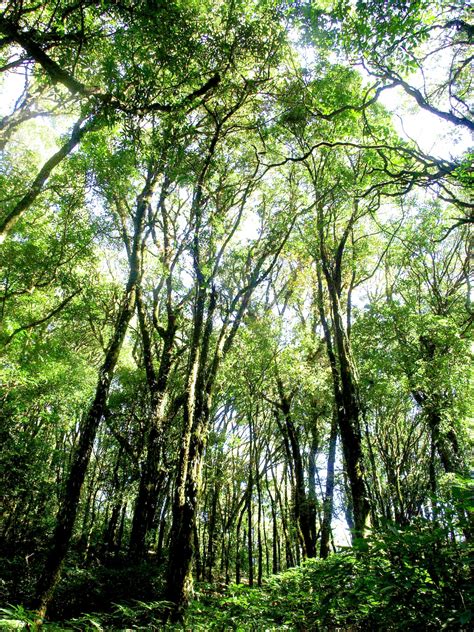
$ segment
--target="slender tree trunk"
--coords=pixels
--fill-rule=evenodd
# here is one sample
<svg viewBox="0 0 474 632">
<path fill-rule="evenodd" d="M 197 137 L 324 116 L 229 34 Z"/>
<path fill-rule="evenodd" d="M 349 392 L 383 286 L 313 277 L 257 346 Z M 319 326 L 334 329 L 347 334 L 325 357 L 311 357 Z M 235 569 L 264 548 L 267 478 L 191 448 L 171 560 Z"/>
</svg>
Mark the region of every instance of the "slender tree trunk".
<svg viewBox="0 0 474 632">
<path fill-rule="evenodd" d="M 205 301 L 205 289 L 199 287 L 195 315 L 195 329 L 190 351 L 190 360 L 188 369 L 187 398 L 184 406 L 183 423 L 184 427 L 173 510 L 173 519 L 171 531 L 170 552 L 166 592 L 168 600 L 176 605 L 171 617 L 177 621 L 182 618 L 192 592 L 193 541 L 192 536 L 200 493 L 202 458 L 207 440 L 211 401 L 211 395 L 217 370 L 217 364 L 213 373 L 209 375 L 207 371 L 207 361 L 212 332 L 214 311 L 216 303 L 216 294 L 212 290 L 209 302 L 206 323 L 203 329 Z"/>
<path fill-rule="evenodd" d="M 146 211 L 150 202 L 156 176 L 150 170 L 144 188 L 137 201 L 133 247 L 130 256 L 130 272 L 111 339 L 109 343 L 104 361 L 99 373 L 99 379 L 91 408 L 81 425 L 79 440 L 73 459 L 66 485 L 64 497 L 58 516 L 51 546 L 44 568 L 37 587 L 37 611 L 39 620 L 42 621 L 60 577 L 61 568 L 70 544 L 77 512 L 80 495 L 90 458 L 99 423 L 105 414 L 107 399 L 114 372 L 129 323 L 135 307 L 136 288 L 140 275 L 140 245 Z"/>
<path fill-rule="evenodd" d="M 325 494 L 323 509 L 323 518 L 321 530 L 320 557 L 324 559 L 329 555 L 329 544 L 331 533 L 331 524 L 333 508 L 334 487 L 335 479 L 335 459 L 337 439 L 337 430 L 338 428 L 336 411 L 334 411 L 331 424 L 328 455 L 327 462 L 327 470 Z"/>
<path fill-rule="evenodd" d="M 163 547 L 164 539 L 166 524 L 166 513 L 167 515 L 170 499 L 170 493 L 168 488 L 165 498 L 163 506 L 161 511 L 160 518 L 156 548 L 157 561 L 161 561 L 163 557 Z"/>
<path fill-rule="evenodd" d="M 116 548 L 116 535 L 117 527 L 119 523 L 119 519 L 121 515 L 122 507 L 122 499 L 120 495 L 116 500 L 112 508 L 110 519 L 108 521 L 106 532 L 104 538 L 104 547 L 107 552 L 113 552 Z"/>
<path fill-rule="evenodd" d="M 333 336 L 328 324 L 324 307 L 321 274 L 318 268 L 318 280 L 319 308 L 333 380 L 334 392 L 339 429 L 347 474 L 351 492 L 354 525 L 353 538 L 363 537 L 366 529 L 370 510 L 370 506 L 367 497 L 362 448 L 362 438 L 360 426 L 360 420 L 361 412 L 358 400 L 357 387 L 350 351 L 350 344 L 345 331 L 340 306 L 338 283 L 333 278 L 334 273 L 330 271 L 325 250 L 321 245 L 321 256 L 323 263 L 323 268 L 331 304 Z"/>
<path fill-rule="evenodd" d="M 116 327 L 100 376 L 93 404 L 82 426 L 79 443 L 74 458 L 67 482 L 64 498 L 58 517 L 52 545 L 37 590 L 37 609 L 40 620 L 44 617 L 48 605 L 51 599 L 60 576 L 61 568 L 71 540 L 80 495 L 97 429 L 104 412 L 112 375 L 132 312 L 130 308 L 133 300 L 131 295 L 127 292 L 124 305 L 119 317 Z"/>
<path fill-rule="evenodd" d="M 257 548 L 258 552 L 257 563 L 257 584 L 260 588 L 262 585 L 263 561 L 262 534 L 262 501 L 260 479 L 260 475 L 258 471 L 256 471 L 256 478 L 257 500 Z"/>
<path fill-rule="evenodd" d="M 241 544 L 240 539 L 241 527 L 243 519 L 247 506 L 246 502 L 241 511 L 237 522 L 236 531 L 236 550 L 235 573 L 235 580 L 236 584 L 241 584 Z"/>
<path fill-rule="evenodd" d="M 343 407 L 340 411 L 339 423 L 341 439 L 345 461 L 352 497 L 354 521 L 354 537 L 359 538 L 364 536 L 370 511 L 370 507 L 367 497 L 365 475 L 363 462 L 362 439 L 360 424 L 361 413 L 356 390 L 356 386 L 353 368 L 346 347 L 346 342 L 342 326 L 341 314 L 337 311 L 337 298 L 333 297 L 333 317 L 335 325 L 336 339 L 336 345 L 338 353 L 341 389 Z"/>
<path fill-rule="evenodd" d="M 267 533 L 267 529 L 265 516 L 265 512 L 262 512 L 262 529 L 263 539 L 265 554 L 265 575 L 268 577 L 270 573 L 270 556 L 268 538 Z"/>
<path fill-rule="evenodd" d="M 346 500 L 344 511 L 346 519 L 347 524 L 352 534 L 355 528 L 354 520 L 353 505 L 352 497 L 351 492 L 347 471 L 344 471 L 344 488 Z"/>
<path fill-rule="evenodd" d="M 123 446 L 121 445 L 118 452 L 113 474 L 112 478 L 114 491 L 111 500 L 111 508 L 110 517 L 106 522 L 107 525 L 105 530 L 103 539 L 104 545 L 103 547 L 105 552 L 113 552 L 115 548 L 115 537 L 123 502 L 123 485 L 119 479 L 118 475 L 123 453 Z"/>
<path fill-rule="evenodd" d="M 278 377 L 277 382 L 280 400 L 279 406 L 282 412 L 284 420 L 284 431 L 288 440 L 286 445 L 289 452 L 287 456 L 292 464 L 292 468 L 294 479 L 295 516 L 298 524 L 298 528 L 301 533 L 302 539 L 304 557 L 313 558 L 316 554 L 315 527 L 315 509 L 314 502 L 307 496 L 305 488 L 303 461 L 297 433 L 292 420 L 290 400 L 285 393 L 282 381 Z"/>
<path fill-rule="evenodd" d="M 253 547 L 252 510 L 251 493 L 249 493 L 247 507 L 247 544 L 248 566 L 248 585 L 253 588 L 254 582 L 254 576 L 253 553 Z"/>
<path fill-rule="evenodd" d="M 122 542 L 125 525 L 125 522 L 127 510 L 127 502 L 123 505 L 120 523 L 117 535 L 115 546 L 115 552 L 118 557 L 122 546 Z"/>
<path fill-rule="evenodd" d="M 250 286 L 244 295 L 227 336 L 221 331 L 219 342 L 210 360 L 210 347 L 217 296 L 216 290 L 213 286 L 209 298 L 205 325 L 204 318 L 207 291 L 201 275 L 197 273 L 199 283 L 195 302 L 193 335 L 189 357 L 186 402 L 184 407 L 182 445 L 180 455 L 174 503 L 166 594 L 168 599 L 176 605 L 171 615 L 173 619 L 178 620 L 182 618 L 192 592 L 192 573 L 193 543 L 191 537 L 200 494 L 202 458 L 208 436 L 211 400 L 215 381 L 220 362 L 230 347 L 246 308 L 254 286 Z"/>
<path fill-rule="evenodd" d="M 372 483 L 371 488 L 367 490 L 370 500 L 373 525 L 377 528 L 379 524 L 379 515 L 381 514 L 385 519 L 392 520 L 392 515 L 391 508 L 389 503 L 384 502 L 384 495 L 382 491 L 382 484 L 380 480 L 379 471 L 376 461 L 371 433 L 366 421 L 365 423 L 365 431 L 368 459 L 371 469 L 371 475 Z M 395 481 L 396 475 L 395 468 L 388 467 L 387 471 L 389 483 Z M 397 485 L 392 486 L 392 503 L 395 505 L 397 501 L 396 496 L 396 491 Z"/>
<path fill-rule="evenodd" d="M 203 566 L 201 561 L 200 544 L 199 533 L 196 525 L 195 524 L 193 529 L 194 547 L 194 557 L 196 578 L 198 582 L 199 581 L 204 578 L 205 567 Z"/>
<path fill-rule="evenodd" d="M 266 478 L 266 484 L 267 490 L 270 500 L 271 511 L 272 517 L 272 573 L 274 574 L 278 573 L 280 569 L 279 562 L 279 538 L 277 516 L 276 503 L 275 499 L 270 490 L 270 486 L 267 474 L 265 474 Z"/>
<path fill-rule="evenodd" d="M 207 577 L 209 582 L 213 582 L 213 572 L 215 552 L 215 534 L 217 514 L 217 506 L 219 490 L 216 484 L 212 494 L 210 512 L 209 529 L 208 536 Z"/>
<path fill-rule="evenodd" d="M 80 540 L 77 548 L 82 549 L 84 559 L 87 559 L 87 544 L 88 540 L 89 526 L 92 522 L 92 508 L 95 501 L 96 493 L 95 484 L 98 465 L 98 461 L 96 457 L 93 461 L 93 466 L 88 478 L 87 493 L 83 494 L 86 496 L 86 500 L 84 504 L 83 516 Z"/>
<path fill-rule="evenodd" d="M 181 469 L 186 469 L 184 481 L 177 485 L 177 491 L 173 509 L 173 519 L 171 535 L 167 584 L 167 599 L 177 605 L 172 618 L 181 619 L 192 593 L 193 538 L 192 538 L 200 492 L 202 456 L 207 436 L 207 427 L 208 419 L 206 414 L 205 420 L 201 420 L 199 427 L 191 438 L 189 445 L 189 452 L 185 461 L 181 462 Z"/>
<path fill-rule="evenodd" d="M 134 559 L 143 558 L 146 552 L 146 536 L 152 525 L 155 515 L 159 491 L 162 486 L 165 476 L 165 472 L 161 466 L 161 455 L 164 431 L 165 413 L 167 402 L 166 392 L 172 364 L 172 351 L 176 332 L 175 317 L 170 305 L 168 311 L 168 325 L 166 330 L 163 334 L 163 344 L 161 353 L 159 369 L 156 373 L 153 362 L 151 335 L 147 324 L 141 291 L 138 287 L 137 292 L 137 308 L 142 339 L 146 373 L 151 402 L 150 426 L 147 439 L 147 455 L 140 480 L 132 524 L 129 548 L 130 557 Z"/>
<path fill-rule="evenodd" d="M 278 550 L 279 539 L 277 519 L 275 508 L 272 502 L 272 522 L 273 526 L 272 539 L 272 573 L 277 574 L 280 570 Z"/>
<path fill-rule="evenodd" d="M 284 496 L 284 503 L 281 509 L 285 516 L 285 521 L 287 525 L 287 535 L 288 535 L 286 543 L 287 568 L 292 566 L 299 565 L 299 529 L 298 525 L 291 525 L 289 518 L 291 518 L 291 510 L 288 492 L 290 486 L 288 478 L 288 470 L 286 467 L 283 474 Z"/>
<path fill-rule="evenodd" d="M 235 295 L 218 336 L 216 345 L 212 353 L 210 349 L 214 324 L 214 316 L 217 300 L 217 291 L 213 283 L 213 277 L 204 277 L 200 252 L 203 204 L 203 183 L 218 141 L 221 129 L 218 123 L 195 191 L 192 212 L 194 231 L 192 245 L 193 263 L 195 275 L 195 297 L 193 309 L 193 323 L 186 381 L 186 403 L 184 407 L 182 440 L 173 510 L 173 518 L 166 592 L 167 599 L 176 605 L 171 615 L 174 620 L 181 620 L 192 592 L 192 563 L 193 553 L 192 530 L 195 521 L 200 492 L 202 457 L 208 435 L 211 399 L 220 362 L 230 348 L 256 285 L 269 273 L 274 263 L 269 266 L 265 272 L 261 271 L 266 255 L 259 259 L 248 279 L 245 287 Z M 222 254 L 222 249 L 217 258 L 216 266 Z"/>
<path fill-rule="evenodd" d="M 204 327 L 204 319 L 207 293 L 199 266 L 199 238 L 196 234 L 194 248 L 194 262 L 198 283 L 194 308 L 194 322 L 188 362 L 186 396 L 183 413 L 183 428 L 174 502 L 171 532 L 166 594 L 168 600 L 174 603 L 175 607 L 171 614 L 172 620 L 182 620 L 186 608 L 192 592 L 193 532 L 201 481 L 201 458 L 206 440 L 209 415 L 206 398 L 205 370 L 213 324 L 212 319 L 216 299 L 215 294 L 211 293 L 207 321 Z"/>
<path fill-rule="evenodd" d="M 278 486 L 273 468 L 271 468 L 275 489 L 275 493 L 280 510 L 283 534 L 285 546 L 286 568 L 293 567 L 295 564 L 292 550 L 291 541 L 286 514 L 287 503 L 283 502 L 282 496 Z M 281 571 L 281 563 L 279 566 Z"/>
<path fill-rule="evenodd" d="M 139 485 L 139 490 L 136 501 L 132 521 L 132 527 L 129 545 L 129 557 L 135 560 L 144 559 L 146 552 L 146 537 L 152 527 L 155 515 L 159 491 L 162 486 L 165 476 L 165 472 L 159 468 L 159 448 L 157 447 L 158 437 L 153 436 L 148 443 L 148 451 L 146 461 Z"/>
</svg>

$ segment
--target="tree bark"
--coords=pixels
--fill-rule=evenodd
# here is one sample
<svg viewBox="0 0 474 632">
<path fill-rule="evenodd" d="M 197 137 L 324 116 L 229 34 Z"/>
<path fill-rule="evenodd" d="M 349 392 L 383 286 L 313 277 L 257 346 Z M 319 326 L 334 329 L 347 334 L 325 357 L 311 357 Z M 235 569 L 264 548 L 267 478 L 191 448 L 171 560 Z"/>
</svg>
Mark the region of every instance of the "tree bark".
<svg viewBox="0 0 474 632">
<path fill-rule="evenodd" d="M 39 621 L 43 619 L 60 577 L 61 569 L 71 541 L 80 495 L 90 458 L 99 423 L 105 414 L 108 395 L 114 372 L 129 323 L 135 307 L 136 287 L 140 277 L 140 245 L 146 211 L 150 202 L 156 175 L 150 168 L 142 194 L 138 195 L 134 227 L 134 235 L 133 246 L 130 257 L 130 266 L 129 275 L 122 299 L 120 309 L 100 372 L 95 394 L 91 407 L 81 426 L 79 439 L 67 481 L 63 502 L 60 508 L 49 553 L 37 587 L 37 610 Z"/>
<path fill-rule="evenodd" d="M 354 523 L 354 531 L 353 535 L 355 539 L 364 537 L 370 511 L 370 507 L 367 497 L 362 448 L 362 437 L 360 425 L 361 412 L 358 398 L 357 385 L 350 350 L 350 343 L 345 332 L 340 304 L 340 269 L 337 265 L 334 272 L 330 267 L 325 249 L 321 240 L 320 247 L 322 265 L 329 296 L 332 321 L 332 333 L 329 326 L 324 307 L 322 282 L 320 270 L 318 268 L 318 301 L 320 314 L 333 381 L 334 395 L 343 454 L 351 492 Z M 345 242 L 341 241 L 338 250 L 342 249 Z"/>
<path fill-rule="evenodd" d="M 338 428 L 336 411 L 334 411 L 331 424 L 328 455 L 327 462 L 327 471 L 324 502 L 323 507 L 323 518 L 321 528 L 320 556 L 323 560 L 329 555 L 329 544 L 331 533 L 331 524 L 333 508 L 334 489 L 335 477 L 335 459 L 337 439 L 337 432 Z"/>
<path fill-rule="evenodd" d="M 215 557 L 216 522 L 217 518 L 217 507 L 219 491 L 217 484 L 216 485 L 212 492 L 210 513 L 208 537 L 207 574 L 207 578 L 209 582 L 213 582 L 213 572 Z"/>
<path fill-rule="evenodd" d="M 241 581 L 241 550 L 240 537 L 241 527 L 244 515 L 247 507 L 247 503 L 245 502 L 239 515 L 236 528 L 236 551 L 235 574 L 235 583 L 240 585 Z"/>
<path fill-rule="evenodd" d="M 307 496 L 305 488 L 303 460 L 296 430 L 291 415 L 291 406 L 290 399 L 285 395 L 284 386 L 280 378 L 277 378 L 277 384 L 280 398 L 279 407 L 282 412 L 284 420 L 284 431 L 288 440 L 286 444 L 290 461 L 294 478 L 295 516 L 302 536 L 303 544 L 303 553 L 304 557 L 312 558 L 316 556 L 315 519 L 315 506 L 311 499 Z"/>
</svg>

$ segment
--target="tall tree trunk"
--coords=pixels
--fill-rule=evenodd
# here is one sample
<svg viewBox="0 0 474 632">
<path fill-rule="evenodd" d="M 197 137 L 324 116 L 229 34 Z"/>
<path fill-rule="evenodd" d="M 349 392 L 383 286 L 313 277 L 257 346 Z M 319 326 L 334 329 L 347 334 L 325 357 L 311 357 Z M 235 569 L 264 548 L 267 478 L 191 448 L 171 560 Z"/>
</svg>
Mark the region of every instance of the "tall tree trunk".
<svg viewBox="0 0 474 632">
<path fill-rule="evenodd" d="M 241 546 L 240 537 L 241 527 L 244 515 L 247 507 L 247 503 L 245 502 L 240 513 L 237 521 L 236 532 L 236 550 L 235 573 L 235 583 L 240 585 L 241 581 Z"/>
<path fill-rule="evenodd" d="M 73 458 L 62 503 L 60 508 L 50 549 L 42 574 L 38 583 L 36 596 L 38 619 L 43 619 L 60 577 L 61 568 L 70 544 L 77 512 L 80 495 L 90 458 L 99 423 L 105 414 L 107 399 L 114 372 L 129 323 L 134 311 L 137 284 L 139 280 L 141 270 L 140 249 L 145 217 L 150 201 L 156 176 L 150 168 L 144 189 L 138 198 L 134 226 L 134 237 L 129 259 L 129 276 L 122 299 L 120 309 L 99 375 L 95 394 L 90 410 L 81 425 L 79 440 Z"/>
<path fill-rule="evenodd" d="M 266 270 L 262 271 L 262 267 L 269 253 L 264 253 L 247 276 L 245 286 L 236 293 L 229 306 L 214 349 L 210 350 L 217 299 L 217 291 L 213 282 L 222 255 L 229 240 L 225 242 L 218 254 L 210 276 L 204 276 L 201 258 L 201 246 L 204 199 L 203 195 L 205 178 L 220 136 L 222 123 L 218 122 L 193 196 L 192 215 L 194 232 L 192 243 L 193 264 L 195 276 L 195 295 L 193 311 L 193 324 L 189 354 L 186 383 L 186 402 L 184 406 L 182 444 L 180 454 L 174 504 L 166 593 L 167 599 L 175 604 L 172 619 L 181 619 L 192 591 L 192 562 L 193 552 L 192 531 L 195 520 L 200 491 L 202 456 L 208 436 L 211 400 L 219 365 L 231 346 L 247 308 L 254 289 L 270 272 L 276 260 L 276 255 Z M 286 239 L 279 245 L 280 251 Z M 245 195 L 242 204 L 247 200 Z"/>
<path fill-rule="evenodd" d="M 178 482 L 173 509 L 173 518 L 171 534 L 166 594 L 168 600 L 175 604 L 173 619 L 180 620 L 192 594 L 192 567 L 194 550 L 192 538 L 200 492 L 202 456 L 207 436 L 207 427 L 208 419 L 200 420 L 199 427 L 193 432 L 189 442 L 189 451 L 181 460 L 180 467 L 181 471 L 185 470 L 185 479 Z"/>
<path fill-rule="evenodd" d="M 253 527 L 252 502 L 254 479 L 254 466 L 255 440 L 254 429 L 252 416 L 250 414 L 249 419 L 249 468 L 248 485 L 247 508 L 247 546 L 248 568 L 248 585 L 253 588 L 254 578 L 253 551 Z"/>
<path fill-rule="evenodd" d="M 279 556 L 279 539 L 277 517 L 274 501 L 272 499 L 272 573 L 276 574 L 280 571 Z"/>
<path fill-rule="evenodd" d="M 207 365 L 217 296 L 213 288 L 210 295 L 205 326 L 203 328 L 206 292 L 205 288 L 199 287 L 195 313 L 195 325 L 188 369 L 187 395 L 184 407 L 183 422 L 184 427 L 173 510 L 173 519 L 171 531 L 170 552 L 166 592 L 168 600 L 176 604 L 171 618 L 178 620 L 182 618 L 192 592 L 193 532 L 200 493 L 202 458 L 207 440 L 210 415 L 211 396 L 217 371 L 217 363 L 210 372 Z"/>
<path fill-rule="evenodd" d="M 106 525 L 103 538 L 103 547 L 105 552 L 113 552 L 115 548 L 115 537 L 123 501 L 123 484 L 119 479 L 118 475 L 123 455 L 123 447 L 121 444 L 120 446 L 115 464 L 112 478 L 113 486 L 113 493 L 110 500 L 111 509 L 110 518 L 106 521 Z"/>
<path fill-rule="evenodd" d="M 268 539 L 265 515 L 265 512 L 262 512 L 262 527 L 263 541 L 265 553 L 265 573 L 268 578 L 270 571 L 270 556 Z"/>
<path fill-rule="evenodd" d="M 363 462 L 362 439 L 360 424 L 361 412 L 357 392 L 354 370 L 347 347 L 348 343 L 343 328 L 342 319 L 339 308 L 339 299 L 332 290 L 333 318 L 338 359 L 343 407 L 340 411 L 339 422 L 340 433 L 344 456 L 352 497 L 354 521 L 354 538 L 360 538 L 364 536 L 370 511 L 370 506 L 367 497 L 365 475 Z"/>
<path fill-rule="evenodd" d="M 166 523 L 166 514 L 167 514 L 170 501 L 170 492 L 168 487 L 161 511 L 156 545 L 156 553 L 157 561 L 160 562 L 163 557 L 163 546 L 165 533 Z"/>
<path fill-rule="evenodd" d="M 324 307 L 323 292 L 321 274 L 318 267 L 318 299 L 319 309 L 333 380 L 334 393 L 341 441 L 346 469 L 351 492 L 354 527 L 353 538 L 363 537 L 366 529 L 370 510 L 370 506 L 367 497 L 362 448 L 362 437 L 360 425 L 361 410 L 359 405 L 355 372 L 350 352 L 350 343 L 345 332 L 340 303 L 340 278 L 338 283 L 340 272 L 330 270 L 326 252 L 321 242 L 321 256 L 325 278 L 330 300 L 333 332 L 331 332 Z"/>
<path fill-rule="evenodd" d="M 216 484 L 212 492 L 210 513 L 208 537 L 207 578 L 209 582 L 213 582 L 213 572 L 215 553 L 215 540 L 216 536 L 215 532 L 216 528 L 217 512 L 217 507 L 219 491 L 217 484 Z"/>
<path fill-rule="evenodd" d="M 262 498 L 261 491 L 260 474 L 257 468 L 256 473 L 257 504 L 257 549 L 258 553 L 257 562 L 257 584 L 260 588 L 262 585 L 263 561 L 262 534 Z"/>
<path fill-rule="evenodd" d="M 253 529 L 252 525 L 253 521 L 252 516 L 252 500 L 251 502 L 252 495 L 250 491 L 248 498 L 247 507 L 247 545 L 248 567 L 248 585 L 253 588 L 254 582 L 254 576 L 253 553 Z"/>
<path fill-rule="evenodd" d="M 122 509 L 122 497 L 123 496 L 119 495 L 116 500 L 112 508 L 110 519 L 108 521 L 105 535 L 104 536 L 104 548 L 107 552 L 111 553 L 116 550 L 116 533 Z"/>
<path fill-rule="evenodd" d="M 197 294 L 193 339 L 191 344 L 188 368 L 187 390 L 183 416 L 183 432 L 173 510 L 166 594 L 168 600 L 176 605 L 171 617 L 177 621 L 182 618 L 192 592 L 193 533 L 201 482 L 201 459 L 207 438 L 210 400 L 210 387 L 206 394 L 205 368 L 212 329 L 212 320 L 215 304 L 215 294 L 211 293 L 208 316 L 204 333 L 202 336 L 206 295 L 206 288 L 198 287 Z"/>
<path fill-rule="evenodd" d="M 162 339 L 162 345 L 158 371 L 154 367 L 152 335 L 147 318 L 141 287 L 137 287 L 137 310 L 143 349 L 143 355 L 151 408 L 146 446 L 146 458 L 140 479 L 139 488 L 133 517 L 129 548 L 130 557 L 141 559 L 146 553 L 146 536 L 152 525 L 155 516 L 158 496 L 165 477 L 165 472 L 161 463 L 161 455 L 163 444 L 168 381 L 173 361 L 173 351 L 177 329 L 175 313 L 172 302 L 172 278 L 168 232 L 169 228 L 168 215 L 165 204 L 169 186 L 169 179 L 165 174 L 157 207 L 161 209 L 163 228 L 163 242 L 164 252 L 162 260 L 165 271 L 167 328 L 156 327 Z"/>
<path fill-rule="evenodd" d="M 120 553 L 125 525 L 125 521 L 127 512 L 127 502 L 123 506 L 122 511 L 121 518 L 116 540 L 115 547 L 115 551 L 117 557 Z"/>
<path fill-rule="evenodd" d="M 48 605 L 51 599 L 60 576 L 60 571 L 70 543 L 77 511 L 79 499 L 97 429 L 101 419 L 104 415 L 106 403 L 112 377 L 127 327 L 133 311 L 133 301 L 134 287 L 131 292 L 127 288 L 122 307 L 106 357 L 100 372 L 100 376 L 92 406 L 82 425 L 80 437 L 66 485 L 64 497 L 58 516 L 52 543 L 45 566 L 37 587 L 37 609 L 40 620 L 44 617 Z"/>
<path fill-rule="evenodd" d="M 282 412 L 284 421 L 284 432 L 288 440 L 285 445 L 286 448 L 289 452 L 288 457 L 292 466 L 294 481 L 295 515 L 302 538 L 304 557 L 313 558 L 316 554 L 315 523 L 316 518 L 314 502 L 307 496 L 305 488 L 303 460 L 296 430 L 291 415 L 291 401 L 285 393 L 283 384 L 280 378 L 277 378 L 277 383 L 280 401 L 278 406 Z"/>
<path fill-rule="evenodd" d="M 208 296 L 205 279 L 201 269 L 200 252 L 200 235 L 202 216 L 203 183 L 218 141 L 219 129 L 216 129 L 194 193 L 192 208 L 192 214 L 195 225 L 192 248 L 195 277 L 195 297 L 193 311 L 193 324 L 187 371 L 185 401 L 183 413 L 183 428 L 173 509 L 166 591 L 167 599 L 176 605 L 171 615 L 173 619 L 178 620 L 182 618 L 192 591 L 193 532 L 200 485 L 201 457 L 207 435 L 208 417 L 205 412 L 205 396 L 206 382 L 205 375 L 211 334 L 213 325 L 212 318 L 216 301 L 215 291 L 210 292 L 208 310 L 208 317 L 205 324 L 206 305 Z"/>
<path fill-rule="evenodd" d="M 153 360 L 151 334 L 148 327 L 141 290 L 137 287 L 137 308 L 142 339 L 144 359 L 151 404 L 150 424 L 146 444 L 147 451 L 146 458 L 140 479 L 139 488 L 133 517 L 129 548 L 129 554 L 134 559 L 139 559 L 144 557 L 146 550 L 146 536 L 152 525 L 155 515 L 159 491 L 165 477 L 165 472 L 161 465 L 161 454 L 163 441 L 168 380 L 172 364 L 172 353 L 176 331 L 175 316 L 169 304 L 167 329 L 162 332 L 163 343 L 161 352 L 159 370 L 155 371 Z"/>
<path fill-rule="evenodd" d="M 288 523 L 286 514 L 287 504 L 283 502 L 282 496 L 279 488 L 273 468 L 271 466 L 272 476 L 275 487 L 275 494 L 279 504 L 284 540 L 285 545 L 286 569 L 295 566 L 291 543 L 291 536 L 289 532 Z M 286 478 L 286 472 L 284 478 Z M 280 566 L 280 571 L 281 569 L 281 563 Z"/>
<path fill-rule="evenodd" d="M 216 289 L 212 286 L 208 302 L 206 319 L 204 324 L 207 291 L 201 272 L 197 271 L 198 282 L 194 313 L 194 325 L 189 357 L 186 396 L 183 417 L 183 431 L 173 511 L 169 562 L 166 593 L 168 599 L 176 605 L 171 617 L 177 620 L 181 619 L 192 592 L 192 564 L 193 552 L 192 531 L 196 515 L 200 492 L 202 459 L 208 436 L 212 394 L 220 362 L 230 348 L 248 304 L 255 284 L 249 284 L 244 293 L 238 295 L 240 302 L 231 322 L 229 317 L 220 333 L 218 342 L 211 357 L 210 347 L 217 297 Z"/>
<path fill-rule="evenodd" d="M 329 544 L 331 533 L 331 524 L 333 509 L 334 488 L 335 478 L 335 459 L 337 439 L 337 432 L 338 428 L 336 411 L 334 411 L 331 424 L 328 455 L 327 462 L 327 471 L 324 502 L 323 507 L 323 518 L 321 530 L 320 557 L 324 559 L 329 555 Z"/>
<path fill-rule="evenodd" d="M 88 544 L 89 526 L 92 525 L 92 520 L 91 516 L 93 512 L 93 507 L 97 493 L 96 487 L 95 487 L 98 464 L 98 459 L 95 457 L 88 479 L 88 484 L 86 484 L 87 491 L 84 495 L 86 496 L 86 500 L 84 504 L 82 526 L 78 549 L 82 549 L 84 561 L 87 558 L 87 550 Z"/>
<path fill-rule="evenodd" d="M 196 523 L 193 528 L 194 550 L 195 572 L 197 581 L 204 579 L 204 575 L 205 567 L 204 569 L 201 559 L 199 534 Z"/>
</svg>

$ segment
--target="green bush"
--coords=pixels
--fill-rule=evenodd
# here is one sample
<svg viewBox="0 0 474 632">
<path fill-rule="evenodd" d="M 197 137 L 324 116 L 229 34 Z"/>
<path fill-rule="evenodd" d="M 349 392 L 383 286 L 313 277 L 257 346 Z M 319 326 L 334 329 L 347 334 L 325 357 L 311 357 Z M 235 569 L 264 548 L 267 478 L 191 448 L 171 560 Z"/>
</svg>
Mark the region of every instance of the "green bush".
<svg viewBox="0 0 474 632">
<path fill-rule="evenodd" d="M 49 609 L 49 617 L 61 620 L 79 616 L 85 612 L 108 612 L 112 610 L 114 603 L 127 603 L 138 600 L 145 602 L 155 600 L 157 596 L 161 594 L 163 587 L 163 569 L 154 563 L 144 562 L 138 565 L 131 566 L 125 563 L 121 566 L 113 568 L 105 566 L 99 566 L 82 569 L 75 567 L 65 569 L 62 579 L 56 591 L 54 599 Z"/>
<path fill-rule="evenodd" d="M 347 549 L 324 560 L 309 560 L 302 567 L 292 569 L 270 579 L 261 590 L 232 585 L 223 597 L 205 597 L 195 601 L 189 611 L 188 620 L 191 629 L 238 630 L 427 630 L 467 630 L 472 619 L 469 569 L 467 544 L 453 537 L 451 528 L 438 526 L 431 522 L 420 520 L 403 529 L 390 525 L 368 538 L 355 549 Z"/>
<path fill-rule="evenodd" d="M 300 567 L 290 569 L 267 580 L 261 589 L 240 585 L 230 585 L 220 594 L 211 584 L 198 584 L 195 597 L 188 610 L 184 629 L 195 632 L 214 631 L 260 632 L 267 631 L 367 631 L 468 630 L 472 621 L 472 595 L 470 588 L 469 546 L 453 525 L 441 526 L 433 522 L 421 519 L 404 528 L 389 524 L 354 548 L 344 550 L 324 560 L 309 560 Z M 167 602 L 155 600 L 161 589 L 158 568 L 145 564 L 134 569 L 98 569 L 78 572 L 71 569 L 64 576 L 63 588 L 58 592 L 55 602 L 62 605 L 63 612 L 98 610 L 97 614 L 58 616 L 70 619 L 58 627 L 46 626 L 50 630 L 180 630 L 181 626 L 163 625 L 162 621 L 170 606 Z M 30 613 L 18 607 L 4 612 L 4 619 L 17 619 L 29 623 Z M 132 598 L 138 592 L 155 595 L 139 600 Z M 67 607 L 64 599 L 74 599 Z"/>
</svg>

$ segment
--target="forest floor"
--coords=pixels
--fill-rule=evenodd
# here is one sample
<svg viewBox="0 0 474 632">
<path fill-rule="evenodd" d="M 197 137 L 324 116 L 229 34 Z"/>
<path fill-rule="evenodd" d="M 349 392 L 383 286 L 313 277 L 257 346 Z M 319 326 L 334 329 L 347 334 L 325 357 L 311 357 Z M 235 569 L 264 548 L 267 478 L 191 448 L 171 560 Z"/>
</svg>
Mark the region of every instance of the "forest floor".
<svg viewBox="0 0 474 632">
<path fill-rule="evenodd" d="M 98 566 L 90 569 L 66 568 L 50 610 L 50 620 L 41 628 L 48 632 L 67 631 L 150 631 L 161 630 L 261 632 L 283 630 L 299 632 L 328 631 L 383 631 L 387 630 L 420 631 L 468 631 L 472 622 L 472 594 L 469 565 L 469 547 L 466 542 L 454 541 L 448 544 L 440 531 L 428 530 L 422 525 L 415 530 L 412 526 L 403 531 L 390 530 L 360 549 L 346 549 L 325 559 L 308 560 L 301 565 L 263 579 L 261 587 L 244 584 L 196 583 L 194 598 L 190 604 L 183 624 L 163 624 L 171 604 L 158 598 L 163 590 L 163 568 L 149 562 L 138 567 L 113 569 Z M 34 614 L 20 606 L 8 606 L 1 610 L 0 630 L 35 630 Z M 8 599 L 9 603 L 18 603 L 18 599 Z"/>
</svg>

